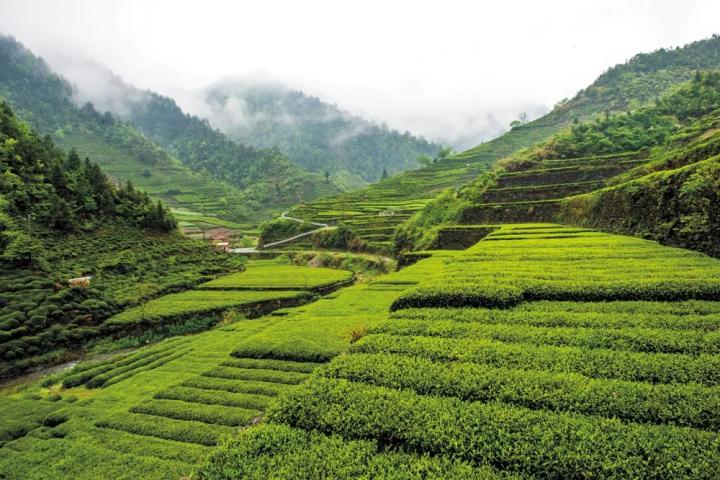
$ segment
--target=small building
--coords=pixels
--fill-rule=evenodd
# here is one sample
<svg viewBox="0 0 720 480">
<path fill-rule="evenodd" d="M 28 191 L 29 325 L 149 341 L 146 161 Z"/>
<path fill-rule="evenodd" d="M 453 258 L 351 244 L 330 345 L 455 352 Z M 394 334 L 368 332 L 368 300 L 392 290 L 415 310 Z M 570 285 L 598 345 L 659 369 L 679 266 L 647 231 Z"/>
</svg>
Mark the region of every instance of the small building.
<svg viewBox="0 0 720 480">
<path fill-rule="evenodd" d="M 84 276 L 82 277 L 72 278 L 67 281 L 68 285 L 72 287 L 73 286 L 78 286 L 84 288 L 89 288 L 91 283 L 92 276 Z"/>
<path fill-rule="evenodd" d="M 214 247 L 217 252 L 221 252 L 228 253 L 230 250 L 230 245 L 228 241 L 222 242 L 218 241 L 213 243 Z"/>
<path fill-rule="evenodd" d="M 232 230 L 225 228 L 216 228 L 208 231 L 210 233 L 210 237 L 213 241 L 220 242 L 228 242 L 232 234 Z"/>
</svg>

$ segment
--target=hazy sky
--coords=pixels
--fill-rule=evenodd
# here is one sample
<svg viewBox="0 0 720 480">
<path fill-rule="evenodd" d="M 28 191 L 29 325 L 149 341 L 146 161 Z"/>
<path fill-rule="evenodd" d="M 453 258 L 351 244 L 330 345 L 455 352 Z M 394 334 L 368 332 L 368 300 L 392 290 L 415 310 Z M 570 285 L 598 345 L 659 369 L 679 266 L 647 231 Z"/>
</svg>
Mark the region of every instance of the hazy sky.
<svg viewBox="0 0 720 480">
<path fill-rule="evenodd" d="M 239 75 L 269 76 L 336 103 L 349 110 L 433 138 L 476 137 L 495 133 L 523 109 L 538 113 L 586 86 L 609 66 L 623 62 L 638 52 L 679 45 L 720 32 L 720 3 L 716 0 L 651 1 L 647 0 L 603 1 L 420 1 L 364 0 L 360 1 L 268 0 L 244 1 L 196 0 L 0 0 L 0 32 L 12 35 L 38 53 L 51 59 L 58 51 L 90 57 L 108 66 L 130 83 L 182 99 L 184 92 L 205 86 L 224 77 Z"/>
</svg>

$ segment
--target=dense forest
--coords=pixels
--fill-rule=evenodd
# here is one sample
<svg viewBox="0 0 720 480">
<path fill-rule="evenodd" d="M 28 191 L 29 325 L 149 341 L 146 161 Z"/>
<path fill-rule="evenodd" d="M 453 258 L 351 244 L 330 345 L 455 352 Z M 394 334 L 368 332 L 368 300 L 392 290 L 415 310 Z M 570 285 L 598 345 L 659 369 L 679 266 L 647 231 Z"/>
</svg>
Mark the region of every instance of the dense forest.
<svg viewBox="0 0 720 480">
<path fill-rule="evenodd" d="M 422 155 L 435 156 L 442 147 L 407 132 L 403 133 L 365 120 L 317 98 L 279 84 L 267 83 L 247 83 L 240 81 L 224 81 L 203 92 L 210 122 L 237 140 L 255 145 L 278 148 L 300 165 L 312 171 L 334 174 L 345 171 L 369 182 L 380 180 L 383 170 L 390 173 L 417 168 L 416 158 Z"/>
<path fill-rule="evenodd" d="M 644 103 L 652 100 L 669 87 L 675 84 L 692 79 L 694 71 L 720 68 L 720 36 L 715 35 L 710 38 L 690 43 L 681 47 L 659 49 L 653 52 L 637 54 L 627 62 L 610 68 L 588 87 L 580 92 L 574 100 L 578 103 L 603 103 L 606 109 L 619 109 L 636 108 Z"/>
<path fill-rule="evenodd" d="M 67 156 L 53 144 L 49 137 L 41 137 L 16 117 L 8 105 L 0 101 L 0 164 L 2 179 L 0 183 L 0 207 L 2 211 L 2 259 L 26 266 L 39 262 L 42 258 L 40 245 L 33 237 L 33 230 L 51 229 L 61 233 L 93 230 L 110 222 L 117 222 L 161 232 L 170 232 L 177 226 L 172 216 L 160 202 L 152 202 L 146 194 L 135 190 L 131 183 L 115 187 L 96 163 L 84 160 L 73 150 Z"/>
</svg>

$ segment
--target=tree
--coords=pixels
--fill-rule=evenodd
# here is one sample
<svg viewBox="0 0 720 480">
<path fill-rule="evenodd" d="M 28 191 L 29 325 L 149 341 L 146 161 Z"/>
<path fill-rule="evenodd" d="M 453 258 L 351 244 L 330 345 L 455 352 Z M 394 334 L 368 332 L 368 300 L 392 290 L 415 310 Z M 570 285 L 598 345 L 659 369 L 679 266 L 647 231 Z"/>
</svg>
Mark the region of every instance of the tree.
<svg viewBox="0 0 720 480">
<path fill-rule="evenodd" d="M 422 166 L 420 167 L 425 167 L 429 166 L 433 163 L 433 159 L 429 156 L 425 154 L 422 154 L 417 157 L 416 158 L 417 163 L 418 163 Z"/>
<path fill-rule="evenodd" d="M 48 265 L 45 256 L 45 250 L 42 244 L 36 239 L 21 231 L 7 231 L 3 235 L 7 245 L 2 255 L 3 260 L 20 266 L 32 268 L 38 268 L 42 270 L 46 270 Z"/>
<path fill-rule="evenodd" d="M 448 147 L 445 147 L 440 150 L 437 154 L 436 158 L 438 161 L 441 160 L 447 159 L 453 152 L 452 148 Z"/>
<path fill-rule="evenodd" d="M 511 128 L 514 128 L 525 125 L 528 123 L 529 119 L 528 113 L 524 111 L 518 115 L 518 119 L 511 122 L 510 125 Z"/>
</svg>

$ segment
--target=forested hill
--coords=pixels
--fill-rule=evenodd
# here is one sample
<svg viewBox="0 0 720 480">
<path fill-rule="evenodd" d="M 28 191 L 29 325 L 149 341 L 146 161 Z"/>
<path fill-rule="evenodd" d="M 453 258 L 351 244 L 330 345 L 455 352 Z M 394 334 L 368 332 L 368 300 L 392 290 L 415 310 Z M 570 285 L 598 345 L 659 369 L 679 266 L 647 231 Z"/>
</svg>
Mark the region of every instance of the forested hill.
<svg viewBox="0 0 720 480">
<path fill-rule="evenodd" d="M 574 100 L 575 104 L 586 102 L 601 102 L 613 110 L 637 107 L 646 102 L 652 100 L 672 85 L 690 80 L 696 70 L 707 70 L 720 68 L 720 36 L 715 35 L 711 38 L 694 42 L 681 47 L 667 49 L 663 48 L 650 53 L 639 53 L 626 63 L 617 65 L 609 69 L 587 88 L 580 92 Z"/>
<path fill-rule="evenodd" d="M 102 165 L 112 176 L 124 181 L 130 179 L 138 186 L 171 205 L 235 220 L 249 220 L 299 201 L 340 191 L 319 174 L 309 174 L 276 151 L 257 149 L 231 141 L 196 117 L 187 116 L 169 99 L 149 94 L 151 113 L 140 114 L 138 123 L 145 127 L 141 134 L 131 122 L 121 121 L 110 112 L 100 113 L 90 102 L 79 108 L 73 101 L 73 88 L 69 82 L 52 71 L 47 64 L 12 38 L 0 36 L 0 95 L 12 104 L 18 115 L 42 133 L 48 133 L 64 148 L 74 147 Z"/>
<path fill-rule="evenodd" d="M 7 104 L 0 101 L 0 235 L 0 261 L 25 267 L 40 261 L 42 247 L 33 232 L 50 230 L 60 234 L 82 231 L 87 232 L 111 223 L 161 232 L 171 232 L 176 226 L 174 219 L 160 202 L 153 203 L 146 194 L 135 190 L 131 184 L 114 186 L 96 163 L 81 159 L 74 150 L 67 155 L 55 146 L 48 137 L 41 137 L 26 124 L 18 119 Z"/>
<path fill-rule="evenodd" d="M 294 177 L 300 179 L 308 174 L 291 162 L 288 157 L 275 148 L 255 148 L 251 143 L 232 140 L 209 124 L 207 120 L 185 113 L 173 99 L 148 90 L 142 90 L 128 83 L 105 67 L 91 60 L 72 60 L 57 62 L 61 71 L 66 71 L 72 86 L 73 101 L 80 106 L 90 101 L 98 110 L 111 112 L 115 117 L 128 122 L 153 141 L 176 156 L 194 170 L 207 172 L 213 176 L 241 188 L 245 188 L 270 179 L 282 179 L 288 184 L 284 186 L 286 190 L 298 189 L 292 183 Z M 318 175 L 313 178 L 319 181 L 322 176 Z M 273 180 L 273 188 L 278 181 Z"/>
<path fill-rule="evenodd" d="M 282 84 L 228 80 L 214 85 L 203 92 L 205 105 L 210 122 L 235 139 L 251 144 L 266 147 L 277 146 L 296 162 L 311 171 L 336 173 L 344 170 L 371 182 L 380 179 L 383 171 L 390 173 L 417 168 L 416 158 L 421 155 L 435 156 L 442 147 L 407 132 L 403 133 L 369 121 L 300 91 L 291 89 Z"/>
<path fill-rule="evenodd" d="M 279 158 L 278 149 L 294 162 L 309 171 L 321 174 L 328 172 L 337 183 L 354 184 L 376 181 L 385 172 L 392 173 L 417 167 L 416 158 L 421 155 L 434 156 L 442 147 L 406 132 L 402 133 L 353 115 L 319 99 L 270 81 L 225 80 L 201 91 L 190 101 L 194 112 L 208 120 L 184 114 L 172 99 L 147 90 L 143 91 L 125 82 L 107 68 L 91 60 L 63 59 L 56 62 L 57 67 L 76 86 L 75 97 L 80 104 L 88 101 L 132 123 L 153 140 L 194 165 L 205 165 L 222 174 L 237 175 L 232 167 L 225 173 L 222 166 L 229 165 L 227 138 L 209 126 L 218 129 L 241 145 L 240 154 L 248 159 L 260 155 L 275 155 Z"/>
</svg>

